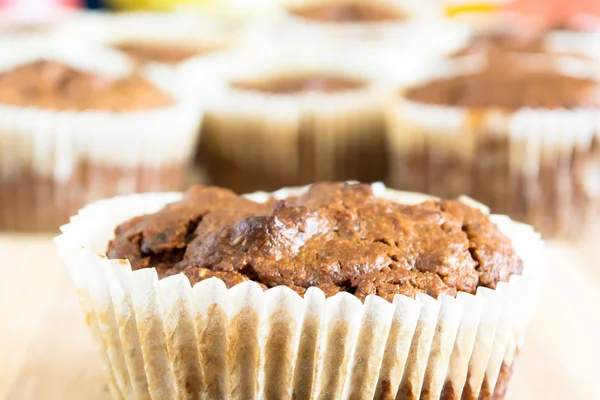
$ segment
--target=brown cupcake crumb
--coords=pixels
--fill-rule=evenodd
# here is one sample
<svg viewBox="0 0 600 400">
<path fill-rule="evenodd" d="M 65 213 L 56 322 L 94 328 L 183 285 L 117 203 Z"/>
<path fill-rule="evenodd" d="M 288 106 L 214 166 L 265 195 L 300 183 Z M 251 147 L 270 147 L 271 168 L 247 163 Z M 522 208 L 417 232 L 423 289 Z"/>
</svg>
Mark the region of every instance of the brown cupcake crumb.
<svg viewBox="0 0 600 400">
<path fill-rule="evenodd" d="M 112 47 L 134 59 L 136 61 L 142 63 L 155 62 L 172 64 L 181 62 L 193 57 L 217 51 L 222 49 L 223 45 L 209 44 L 189 43 L 171 42 L 127 41 L 123 41 L 118 43 L 113 44 Z"/>
<path fill-rule="evenodd" d="M 288 76 L 279 76 L 251 81 L 237 81 L 229 83 L 231 87 L 240 90 L 257 92 L 275 95 L 309 93 L 336 93 L 353 90 L 362 89 L 367 83 L 357 79 L 346 77 L 329 75 L 305 74 L 306 75 Z"/>
<path fill-rule="evenodd" d="M 344 291 L 352 293 L 362 300 L 372 293 L 391 301 L 397 293 L 412 297 L 421 292 L 436 298 L 443 293 L 455 296 L 458 291 L 474 293 L 479 285 L 494 288 L 498 282 L 508 280 L 512 274 L 520 274 L 524 265 L 512 248 L 510 241 L 481 211 L 455 200 L 429 201 L 416 205 L 400 204 L 376 197 L 370 185 L 353 185 L 342 183 L 313 184 L 306 194 L 277 201 L 272 199 L 264 203 L 253 202 L 224 189 L 192 187 L 180 202 L 169 204 L 157 213 L 134 218 L 117 227 L 114 240 L 110 242 L 107 254 L 109 258 L 128 258 L 134 269 L 156 267 L 160 278 L 182 272 L 194 283 L 213 277 L 219 277 L 230 287 L 247 280 L 257 281 L 264 289 L 285 284 L 302 296 L 308 287 L 320 287 L 329 296 Z"/>
<path fill-rule="evenodd" d="M 0 104 L 56 110 L 80 110 L 127 111 L 143 110 L 164 107 L 173 104 L 173 100 L 149 81 L 138 75 L 114 78 L 81 71 L 56 61 L 49 61 L 43 60 L 20 66 L 0 73 Z"/>
<path fill-rule="evenodd" d="M 328 2 L 316 2 L 301 6 L 294 7 L 290 9 L 291 13 L 303 18 L 316 21 L 327 22 L 382 22 L 399 21 L 407 18 L 406 14 L 397 8 L 383 2 L 371 1 L 332 1 Z"/>
<path fill-rule="evenodd" d="M 538 70 L 534 71 L 516 67 L 514 59 L 502 57 L 490 57 L 487 68 L 480 72 L 443 79 L 436 80 L 410 89 L 406 92 L 406 96 L 409 100 L 431 104 L 479 108 L 490 107 L 512 110 L 526 107 L 552 109 L 564 108 L 568 109 L 583 108 L 594 108 L 600 106 L 600 87 L 595 80 L 581 77 L 567 76 L 551 70 Z"/>
</svg>

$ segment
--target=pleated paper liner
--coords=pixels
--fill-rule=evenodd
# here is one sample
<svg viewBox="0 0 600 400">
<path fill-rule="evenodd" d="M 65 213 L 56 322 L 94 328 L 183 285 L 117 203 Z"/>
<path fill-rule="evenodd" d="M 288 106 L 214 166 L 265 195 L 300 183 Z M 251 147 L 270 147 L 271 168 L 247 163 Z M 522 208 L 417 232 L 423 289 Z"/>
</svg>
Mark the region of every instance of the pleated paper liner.
<svg viewBox="0 0 600 400">
<path fill-rule="evenodd" d="M 377 296 L 369 296 L 363 304 L 350 293 L 341 293 L 326 299 L 321 289 L 310 288 L 303 299 L 287 287 L 276 287 L 263 292 L 256 282 L 246 282 L 229 289 L 218 279 L 205 280 L 192 287 L 186 276 L 179 275 L 159 280 L 154 269 L 132 270 L 127 260 L 107 260 L 103 253 L 116 225 L 134 216 L 157 211 L 166 204 L 181 198 L 181 193 L 129 195 L 102 201 L 82 209 L 55 241 L 70 272 L 105 367 L 111 391 L 116 398 L 190 398 L 276 399 L 375 398 L 438 399 L 443 391 L 446 399 L 475 398 L 508 383 L 501 371 L 511 367 L 514 354 L 521 347 L 525 329 L 537 296 L 543 264 L 540 237 L 530 227 L 501 216 L 491 216 L 502 231 L 510 237 L 525 266 L 523 273 L 499 284 L 496 290 L 480 287 L 476 295 L 461 293 L 455 298 L 443 294 L 438 300 L 422 294 L 413 299 L 398 295 L 391 304 Z M 381 196 L 408 203 L 417 203 L 430 198 L 423 195 L 387 190 L 380 184 L 373 187 Z M 305 189 L 284 190 L 274 193 L 280 199 Z M 268 195 L 261 193 L 248 197 L 263 202 Z"/>
<path fill-rule="evenodd" d="M 28 107 L 0 105 L 0 229 L 17 230 L 55 230 L 80 208 L 91 201 L 122 194 L 152 191 L 180 190 L 196 143 L 202 111 L 198 105 L 181 101 L 174 89 L 178 86 L 174 76 L 160 72 L 160 80 L 151 72 L 146 77 L 174 98 L 174 104 L 166 107 L 134 112 L 79 111 L 58 111 Z M 0 65 L 0 69 L 4 70 L 38 60 L 54 60 L 84 70 L 111 76 L 129 73 L 129 64 L 121 58 L 96 52 L 92 55 L 85 52 L 36 47 L 7 46 L 5 50 L 10 49 Z"/>
<path fill-rule="evenodd" d="M 415 102 L 401 96 L 390 104 L 387 114 L 390 167 L 390 185 L 401 189 L 427 192 L 442 197 L 453 197 L 464 193 L 488 205 L 491 209 L 532 225 L 544 234 L 576 238 L 586 232 L 586 224 L 592 221 L 600 202 L 600 109 L 553 110 L 524 108 L 513 112 L 490 109 L 471 110 L 467 108 L 433 105 Z M 576 59 L 555 59 L 560 72 L 577 76 L 595 76 L 591 64 Z M 479 68 L 477 64 L 461 62 L 442 72 L 441 76 L 449 77 Z"/>
</svg>

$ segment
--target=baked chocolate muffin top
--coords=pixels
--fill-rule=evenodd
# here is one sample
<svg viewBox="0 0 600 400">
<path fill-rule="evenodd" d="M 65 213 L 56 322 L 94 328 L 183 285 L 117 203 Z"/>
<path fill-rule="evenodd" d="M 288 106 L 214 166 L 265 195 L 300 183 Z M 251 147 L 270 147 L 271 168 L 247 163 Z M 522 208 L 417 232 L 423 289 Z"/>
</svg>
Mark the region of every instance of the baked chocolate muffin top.
<svg viewBox="0 0 600 400">
<path fill-rule="evenodd" d="M 580 77 L 568 76 L 549 69 L 531 70 L 517 67 L 515 60 L 502 57 L 492 57 L 489 61 L 488 67 L 477 73 L 463 75 L 437 80 L 409 89 L 406 93 L 406 98 L 413 101 L 432 104 L 478 108 L 497 108 L 509 110 L 514 110 L 526 107 L 552 109 L 564 108 L 568 109 L 583 108 L 596 108 L 600 106 L 600 86 L 596 80 Z"/>
<path fill-rule="evenodd" d="M 137 75 L 115 78 L 78 70 L 56 61 L 39 61 L 23 65 L 0 73 L 0 104 L 58 110 L 93 110 L 116 111 L 132 111 L 150 109 L 168 106 L 174 104 L 172 99 L 147 80 Z"/>
<path fill-rule="evenodd" d="M 187 191 L 182 200 L 168 205 L 157 213 L 137 217 L 118 226 L 108 247 L 107 256 L 112 259 L 128 259 L 134 269 L 156 267 L 160 278 L 182 272 L 194 283 L 213 277 L 221 278 L 228 287 L 247 280 L 257 281 L 264 289 L 284 284 L 301 295 L 311 286 L 320 287 L 328 297 L 344 290 L 364 300 L 367 295 L 376 294 L 391 301 L 397 293 L 412 297 L 421 291 L 435 297 L 445 293 L 455 296 L 458 290 L 474 294 L 478 286 L 495 288 L 498 282 L 508 280 L 511 275 L 521 273 L 524 264 L 515 253 L 509 239 L 479 210 L 455 200 L 429 201 L 416 205 L 405 205 L 376 197 L 369 185 L 352 185 L 344 183 L 322 183 L 313 185 L 304 195 L 277 201 L 272 199 L 264 203 L 256 203 L 224 189 L 195 186 Z"/>
<path fill-rule="evenodd" d="M 217 51 L 222 49 L 223 45 L 209 44 L 170 42 L 129 41 L 124 41 L 113 44 L 112 47 L 141 63 L 156 62 L 171 64 L 182 62 L 192 57 Z"/>
<path fill-rule="evenodd" d="M 320 1 L 290 8 L 290 12 L 295 15 L 306 19 L 323 22 L 387 22 L 403 20 L 407 18 L 406 14 L 394 6 L 382 2 L 372 1 Z"/>
<path fill-rule="evenodd" d="M 301 74 L 303 75 L 276 76 L 264 79 L 249 81 L 240 81 L 230 82 L 230 87 L 241 90 L 257 92 L 276 95 L 298 94 L 305 93 L 336 93 L 360 89 L 366 86 L 366 82 L 358 79 L 347 77 L 322 74 Z"/>
</svg>

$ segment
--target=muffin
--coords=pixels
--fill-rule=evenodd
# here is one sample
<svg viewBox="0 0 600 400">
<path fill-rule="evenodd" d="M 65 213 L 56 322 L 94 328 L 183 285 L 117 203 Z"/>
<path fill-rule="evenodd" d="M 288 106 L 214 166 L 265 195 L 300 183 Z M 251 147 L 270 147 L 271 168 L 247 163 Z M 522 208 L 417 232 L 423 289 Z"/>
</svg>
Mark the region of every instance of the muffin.
<svg viewBox="0 0 600 400">
<path fill-rule="evenodd" d="M 543 54 L 556 56 L 581 58 L 582 60 L 594 58 L 592 48 L 594 44 L 594 35 L 590 32 L 584 32 L 578 29 L 573 25 L 550 25 L 537 23 L 517 13 L 503 12 L 492 16 L 491 20 L 483 25 L 471 25 L 473 29 L 473 34 L 463 47 L 450 55 L 459 58 L 464 56 L 485 55 L 490 53 L 501 54 Z"/>
<path fill-rule="evenodd" d="M 77 288 L 88 323 L 101 348 L 112 393 L 121 397 L 192 398 L 395 398 L 503 398 L 539 287 L 541 241 L 531 228 L 500 216 L 488 215 L 486 209 L 470 200 L 441 200 L 419 194 L 387 190 L 380 184 L 322 183 L 303 188 L 241 196 L 220 188 L 194 187 L 185 193 L 135 195 L 103 201 L 82 209 L 56 240 Z"/>
<path fill-rule="evenodd" d="M 522 55 L 517 57 L 502 56 L 489 58 L 487 63 L 450 63 L 441 75 L 406 91 L 390 105 L 388 116 L 388 137 L 390 148 L 390 185 L 400 189 L 426 191 L 444 197 L 453 196 L 464 193 L 515 219 L 531 224 L 544 234 L 576 237 L 584 233 L 586 225 L 597 211 L 600 194 L 600 147 L 598 130 L 599 88 L 593 65 L 574 59 L 552 59 L 542 55 L 526 57 Z"/>
<path fill-rule="evenodd" d="M 298 52 L 285 56 L 281 53 L 260 52 L 260 57 L 248 50 L 234 54 L 220 65 L 207 69 L 204 63 L 196 64 L 192 62 L 182 67 L 185 82 L 196 82 L 197 89 L 208 109 L 203 123 L 198 159 L 204 166 L 212 182 L 240 193 L 258 190 L 274 190 L 280 187 L 304 185 L 317 180 L 338 180 L 357 179 L 369 182 L 383 179 L 387 171 L 384 144 L 384 107 L 392 92 L 375 70 L 358 57 L 340 56 L 336 59 L 328 58 L 322 52 L 314 57 Z"/>
<path fill-rule="evenodd" d="M 589 38 L 584 39 L 584 35 L 580 35 L 580 41 L 578 36 L 572 32 L 553 30 L 538 30 L 523 32 L 523 27 L 515 31 L 511 31 L 505 28 L 474 35 L 464 48 L 452 54 L 453 58 L 461 58 L 465 56 L 495 56 L 505 54 L 511 55 L 520 54 L 530 55 L 534 54 L 561 57 L 570 57 L 590 60 L 593 54 L 585 49 L 589 42 Z"/>
<path fill-rule="evenodd" d="M 96 52 L 92 55 L 82 50 L 65 52 L 51 50 L 44 44 L 45 50 L 31 48 L 18 50 L 15 46 L 7 46 L 5 55 L 0 64 L 0 219 L 0 230 L 53 230 L 86 203 L 106 197 L 137 192 L 179 190 L 196 143 L 201 114 L 196 104 L 188 105 L 166 86 L 165 73 L 157 80 L 150 74 L 132 73 L 132 66 L 120 57 L 115 58 Z M 177 87 L 174 77 L 170 86 Z"/>
<path fill-rule="evenodd" d="M 307 30 L 309 34 L 330 35 L 335 38 L 368 40 L 381 40 L 400 34 L 411 26 L 413 19 L 417 17 L 437 17 L 442 15 L 442 9 L 436 5 L 410 5 L 404 2 L 384 0 L 369 1 L 357 0 L 340 0 L 322 1 L 303 0 L 299 1 L 282 1 L 282 24 L 289 29 Z"/>
<path fill-rule="evenodd" d="M 195 57 L 203 57 L 216 55 L 234 45 L 239 29 L 233 25 L 216 19 L 203 18 L 198 15 L 185 13 L 157 13 L 132 12 L 113 15 L 109 14 L 100 14 L 81 23 L 66 24 L 57 35 L 59 41 L 66 43 L 80 43 L 100 45 L 119 52 L 127 56 L 134 62 L 140 65 L 154 64 L 155 63 L 173 66 Z"/>
<path fill-rule="evenodd" d="M 297 1 L 283 2 L 285 17 L 289 18 L 289 23 L 304 24 L 305 28 L 326 30 L 335 34 L 361 37 L 364 31 L 380 31 L 386 28 L 399 28 L 404 23 L 411 18 L 410 12 L 397 3 L 384 1 L 340 1 L 319 2 L 311 1 Z M 364 34 L 365 39 L 370 35 Z"/>
<path fill-rule="evenodd" d="M 350 49 L 360 46 L 385 45 L 390 56 L 396 53 L 406 51 L 413 54 L 423 53 L 433 55 L 451 52 L 461 47 L 470 35 L 466 26 L 443 18 L 443 8 L 440 2 L 409 2 L 394 0 L 331 0 L 325 1 L 303 0 L 283 0 L 279 9 L 270 22 L 276 35 L 282 35 L 292 41 L 302 37 L 314 41 L 332 41 L 341 46 L 345 45 Z M 269 23 L 262 22 L 263 26 L 269 26 Z"/>
</svg>

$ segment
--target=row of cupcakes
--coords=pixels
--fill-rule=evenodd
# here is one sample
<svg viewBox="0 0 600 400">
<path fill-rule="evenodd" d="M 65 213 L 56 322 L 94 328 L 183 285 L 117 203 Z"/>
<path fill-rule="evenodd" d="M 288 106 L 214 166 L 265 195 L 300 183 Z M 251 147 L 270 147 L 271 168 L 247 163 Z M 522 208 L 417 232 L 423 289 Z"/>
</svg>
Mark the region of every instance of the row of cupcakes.
<svg viewBox="0 0 600 400">
<path fill-rule="evenodd" d="M 213 18 L 204 18 L 195 14 L 126 13 L 122 14 L 74 12 L 43 24 L 45 38 L 36 32 L 0 35 L 3 56 L 0 60 L 0 152 L 2 162 L 0 168 L 0 229 L 21 231 L 54 230 L 78 209 L 91 201 L 116 195 L 142 192 L 180 190 L 184 185 L 197 147 L 201 121 L 204 113 L 203 104 L 188 102 L 175 73 L 177 64 L 194 57 L 209 58 L 237 44 L 240 40 L 238 27 Z"/>
<path fill-rule="evenodd" d="M 86 202 L 101 197 L 140 191 L 161 191 L 179 188 L 195 147 L 202 122 L 198 161 L 206 167 L 213 182 L 242 192 L 305 184 L 318 180 L 358 179 L 364 181 L 389 180 L 394 187 L 451 196 L 465 193 L 490 204 L 492 208 L 534 224 L 548 234 L 578 234 L 598 203 L 598 141 L 593 67 L 588 61 L 549 57 L 546 49 L 535 48 L 536 56 L 482 56 L 477 42 L 440 69 L 423 52 L 392 52 L 388 44 L 342 47 L 336 39 L 319 45 L 298 37 L 292 49 L 242 44 L 243 35 L 231 35 L 232 29 L 206 28 L 213 36 L 193 28 L 200 20 L 193 16 L 124 15 L 115 17 L 103 16 L 85 28 L 66 27 L 54 51 L 29 45 L 7 57 L 4 79 L 6 97 L 22 83 L 21 94 L 5 99 L 3 176 L 4 226 L 10 229 L 50 228 Z M 172 101 L 190 112 L 185 118 L 161 112 L 168 104 L 147 104 L 140 94 L 141 105 L 112 78 L 109 88 L 97 77 L 71 77 L 85 60 L 93 61 L 110 75 L 116 65 L 121 65 L 120 74 L 152 75 L 153 83 L 172 94 Z M 104 98 L 119 105 L 103 104 L 99 108 L 116 107 L 99 116 L 69 92 L 92 82 L 93 110 Z M 396 86 L 421 77 L 435 67 L 447 76 L 430 77 L 431 85 L 397 94 Z M 53 52 L 64 65 L 43 65 L 11 73 L 11 67 Z M 489 94 L 482 104 L 469 102 L 469 92 Z M 61 105 L 55 97 L 70 97 L 70 105 Z M 95 40 L 100 51 L 83 51 Z M 56 218 L 45 218 L 61 207 L 66 209 Z M 101 32 L 74 38 L 74 32 Z M 147 108 L 146 113 L 128 109 L 132 106 Z M 548 82 L 560 81 L 553 93 Z M 116 29 L 101 35 L 112 22 Z M 515 53 L 510 45 L 502 53 Z"/>
<path fill-rule="evenodd" d="M 441 200 L 414 193 L 393 191 L 380 184 L 328 183 L 243 196 L 218 188 L 193 187 L 186 193 L 133 195 L 103 201 L 82 209 L 56 241 L 71 274 L 106 370 L 109 389 L 115 398 L 418 398 L 477 399 L 504 398 L 545 269 L 539 236 L 526 226 L 494 214 L 470 199 Z M 285 57 L 235 55 L 208 65 L 197 60 L 182 68 L 183 83 L 209 78 L 209 83 L 193 84 L 194 102 L 207 104 L 201 155 L 233 185 L 277 185 L 279 178 L 316 180 L 314 173 L 353 173 L 378 169 L 390 142 L 392 162 L 401 177 L 412 176 L 427 192 L 433 164 L 457 153 L 466 180 L 481 167 L 488 173 L 489 187 L 460 189 L 477 195 L 495 190 L 494 182 L 505 179 L 505 157 L 514 160 L 519 180 L 521 166 L 540 163 L 534 149 L 554 154 L 554 142 L 525 143 L 523 152 L 504 154 L 521 144 L 511 142 L 517 134 L 545 136 L 537 127 L 546 120 L 536 116 L 514 135 L 509 129 L 524 100 L 511 101 L 504 114 L 494 109 L 507 103 L 501 91 L 508 82 L 494 74 L 513 68 L 502 58 L 489 74 L 480 59 L 456 60 L 436 78 L 399 94 L 391 82 L 383 82 L 375 61 L 352 64 L 335 53 L 328 60 L 300 57 L 294 50 Z M 534 85 L 528 101 L 576 108 L 592 81 L 585 73 L 586 63 L 562 67 L 513 59 L 534 69 L 560 70 L 519 80 L 524 85 Z M 569 74 L 579 76 L 573 101 L 564 105 L 562 92 L 551 104 L 538 99 L 549 80 L 564 89 Z M 455 85 L 461 78 L 492 83 L 493 93 L 471 101 L 469 85 Z M 486 123 L 464 132 L 462 122 L 480 119 Z M 544 114 L 580 112 L 571 110 L 545 110 Z M 441 190 L 456 189 L 442 179 Z M 455 160 L 448 160 L 440 169 L 451 168 Z M 306 157 L 298 168 L 299 153 Z M 582 129 L 575 136 L 586 139 Z"/>
<path fill-rule="evenodd" d="M 231 142 L 232 125 L 218 126 L 222 108 L 232 98 L 231 112 L 239 113 L 238 96 L 242 108 L 262 109 L 266 112 L 259 118 L 270 119 L 269 110 L 278 108 L 278 99 L 256 89 L 257 97 L 237 94 L 251 92 L 252 84 L 229 85 L 225 78 L 241 75 L 241 70 L 252 70 L 259 74 L 275 72 L 269 60 L 276 60 L 281 73 L 292 63 L 335 77 L 341 73 L 348 76 L 334 83 L 362 88 L 358 96 L 340 96 L 331 105 L 335 119 L 349 107 L 360 111 L 354 121 L 373 125 L 378 132 L 374 154 L 382 153 L 382 90 L 375 73 L 360 65 L 360 57 L 376 58 L 389 69 L 382 74 L 391 75 L 392 58 L 386 57 L 382 47 L 374 46 L 352 48 L 358 55 L 338 57 L 339 45 L 330 43 L 326 51 L 315 51 L 306 56 L 296 54 L 284 65 L 287 56 L 273 56 L 271 47 L 248 44 L 268 42 L 262 35 L 259 40 L 241 25 L 185 13 L 165 14 L 80 14 L 56 28 L 47 40 L 15 37 L 0 41 L 2 48 L 1 82 L 2 90 L 0 128 L 2 159 L 2 192 L 0 228 L 11 230 L 48 230 L 65 221 L 67 216 L 91 200 L 118 194 L 179 189 L 189 169 L 189 162 L 195 152 L 205 106 L 216 104 L 205 125 L 208 150 L 206 160 L 217 160 L 215 175 L 223 176 L 231 162 L 218 156 L 220 151 L 235 155 L 257 147 L 258 140 L 250 134 Z M 326 142 L 332 148 L 338 141 L 334 132 L 348 130 L 346 121 L 334 121 L 319 129 L 321 136 L 316 146 L 307 138 L 288 138 L 280 133 L 281 150 L 273 146 L 269 134 L 261 146 L 273 148 L 270 156 L 297 160 L 292 167 L 285 167 L 278 185 L 311 181 L 317 176 L 335 179 L 335 171 L 327 174 L 308 172 L 302 180 L 287 180 L 307 164 L 307 170 L 334 169 L 318 149 Z M 330 96 L 322 95 L 317 107 L 309 100 L 296 102 L 293 89 L 284 108 L 282 123 L 298 133 L 294 126 L 303 115 L 327 102 Z M 396 81 L 412 76 L 421 54 L 413 54 L 414 61 L 392 73 Z M 287 145 L 293 141 L 301 141 L 311 155 L 298 155 L 297 145 Z M 364 144 L 362 129 L 355 129 L 357 146 Z M 343 178 L 362 178 L 349 171 Z M 279 166 L 263 158 L 263 165 Z M 379 175 L 367 175 L 366 180 L 379 179 Z M 243 79 L 261 79 L 248 73 Z M 323 61 L 325 54 L 331 55 L 332 60 Z M 251 188 L 257 182 L 249 182 L 246 187 Z M 291 113 L 298 116 L 285 121 Z M 364 105 L 372 109 L 360 112 Z M 358 151 L 355 144 L 348 151 Z M 383 167 L 375 167 L 381 175 Z"/>
<path fill-rule="evenodd" d="M 354 71 L 348 61 L 341 67 L 321 59 L 317 66 L 303 66 L 299 58 L 289 58 L 287 63 L 261 62 L 256 72 L 250 65 L 240 68 L 233 63 L 232 73 L 224 69 L 223 85 L 208 102 L 200 149 L 202 159 L 215 183 L 243 192 L 262 189 L 271 190 L 286 184 L 305 184 L 317 180 L 354 179 L 370 181 L 387 179 L 392 187 L 444 196 L 468 195 L 490 205 L 493 209 L 534 225 L 545 234 L 575 237 L 584 233 L 600 207 L 600 150 L 598 80 L 595 64 L 584 60 L 540 53 L 495 55 L 491 53 L 458 58 L 440 64 L 435 74 L 422 83 L 398 92 L 372 66 L 358 65 Z"/>
<path fill-rule="evenodd" d="M 5 230 L 50 230 L 67 220 L 69 215 L 90 201 L 119 194 L 152 191 L 176 190 L 180 188 L 196 146 L 202 110 L 198 105 L 183 101 L 183 96 L 176 92 L 175 76 L 160 69 L 137 70 L 132 62 L 118 53 L 104 52 L 94 48 L 67 48 L 44 41 L 27 41 L 23 47 L 17 42 L 4 46 L 0 66 L 0 226 Z"/>
</svg>

